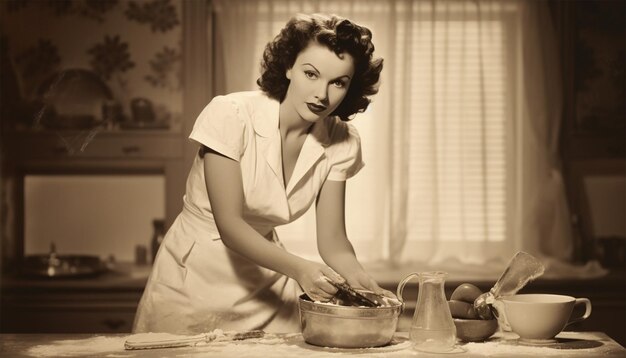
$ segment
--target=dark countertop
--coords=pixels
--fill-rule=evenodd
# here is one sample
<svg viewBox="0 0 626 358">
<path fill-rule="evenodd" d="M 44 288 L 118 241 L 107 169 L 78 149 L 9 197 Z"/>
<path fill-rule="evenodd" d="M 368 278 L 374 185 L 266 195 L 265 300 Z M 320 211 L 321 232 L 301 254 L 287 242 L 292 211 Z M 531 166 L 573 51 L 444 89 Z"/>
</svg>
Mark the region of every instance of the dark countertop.
<svg viewBox="0 0 626 358">
<path fill-rule="evenodd" d="M 299 357 L 303 358 L 318 357 L 358 356 L 369 357 L 412 357 L 416 355 L 407 339 L 408 333 L 397 333 L 394 343 L 385 347 L 362 349 L 345 349 L 318 347 L 305 343 L 299 333 L 285 334 L 267 334 L 266 337 L 234 342 L 214 342 L 194 347 L 168 348 L 141 350 L 124 350 L 124 343 L 130 335 L 118 334 L 100 335 L 80 334 L 0 334 L 0 352 L 7 357 L 139 357 L 232 357 Z M 550 347 L 534 347 L 518 345 L 516 334 L 499 332 L 486 342 L 461 344 L 456 349 L 461 357 L 485 357 L 489 356 L 510 357 L 588 357 L 623 358 L 626 354 L 626 349 L 601 332 L 562 332 L 557 338 L 559 342 Z M 420 357 L 440 357 L 441 355 L 429 354 L 419 352 Z"/>
<path fill-rule="evenodd" d="M 93 292 L 104 291 L 108 293 L 117 292 L 142 292 L 148 278 L 151 269 L 150 265 L 137 266 L 131 263 L 120 262 L 115 265 L 114 269 L 94 277 L 74 278 L 40 278 L 24 277 L 13 274 L 9 274 L 3 275 L 0 283 L 3 292 L 18 292 L 22 293 L 43 291 L 48 292 Z"/>
</svg>

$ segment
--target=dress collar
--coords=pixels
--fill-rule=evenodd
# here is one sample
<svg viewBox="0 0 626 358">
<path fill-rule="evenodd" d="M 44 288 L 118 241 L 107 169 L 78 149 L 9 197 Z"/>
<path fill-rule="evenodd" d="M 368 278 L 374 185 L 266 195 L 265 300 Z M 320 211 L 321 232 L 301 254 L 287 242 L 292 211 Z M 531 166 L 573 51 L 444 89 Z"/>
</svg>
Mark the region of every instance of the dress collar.
<svg viewBox="0 0 626 358">
<path fill-rule="evenodd" d="M 283 185 L 281 143 L 279 128 L 279 102 L 263 94 L 262 101 L 259 105 L 254 106 L 255 110 L 252 121 L 255 133 L 266 140 L 262 141 L 267 143 L 265 158 L 275 175 L 277 180 Z M 292 176 L 286 186 L 286 193 L 289 194 L 296 185 L 325 153 L 325 148 L 331 143 L 328 130 L 330 123 L 336 119 L 332 117 L 319 120 L 314 124 L 306 138 L 297 160 Z"/>
<path fill-rule="evenodd" d="M 278 100 L 271 98 L 264 93 L 262 93 L 262 101 L 261 105 L 255 106 L 255 112 L 253 116 L 253 125 L 255 133 L 261 137 L 268 138 L 278 134 L 280 102 Z M 326 118 L 316 122 L 311 129 L 309 136 L 313 137 L 312 139 L 320 145 L 326 148 L 330 143 L 330 138 L 328 132 L 328 121 L 336 120 L 333 118 Z"/>
<path fill-rule="evenodd" d="M 262 96 L 259 105 L 255 106 L 255 111 L 252 116 L 253 120 L 252 123 L 256 134 L 265 138 L 271 137 L 277 134 L 279 122 L 279 101 L 268 96 L 265 93 L 261 92 Z"/>
</svg>

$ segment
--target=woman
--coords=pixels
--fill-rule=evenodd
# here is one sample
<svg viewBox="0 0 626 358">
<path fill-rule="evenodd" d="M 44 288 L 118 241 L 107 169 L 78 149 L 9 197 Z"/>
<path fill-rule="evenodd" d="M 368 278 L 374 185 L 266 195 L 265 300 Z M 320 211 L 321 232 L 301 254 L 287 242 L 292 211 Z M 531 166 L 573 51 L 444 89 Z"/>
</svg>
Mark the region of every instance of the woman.
<svg viewBox="0 0 626 358">
<path fill-rule="evenodd" d="M 354 175 L 362 168 L 360 141 L 356 130 L 345 122 L 353 115 L 366 109 L 370 101 L 367 97 L 376 93 L 383 60 L 373 58 L 374 48 L 369 30 L 337 16 L 301 15 L 290 20 L 275 39 L 266 46 L 262 64 L 262 74 L 257 82 L 261 91 L 235 93 L 214 98 L 198 117 L 190 137 L 201 145 L 187 180 L 184 208 L 169 230 L 158 253 L 135 319 L 134 332 L 166 332 L 182 334 L 195 334 L 215 329 L 234 330 L 263 329 L 270 332 L 291 332 L 299 330 L 297 299 L 300 287 L 313 300 L 328 301 L 337 290 L 329 281 L 346 282 L 351 286 L 389 295 L 362 268 L 346 235 L 344 219 L 345 180 Z M 274 231 L 274 227 L 292 222 L 303 214 L 316 201 L 318 249 L 326 265 L 300 258 L 284 250 Z"/>
</svg>

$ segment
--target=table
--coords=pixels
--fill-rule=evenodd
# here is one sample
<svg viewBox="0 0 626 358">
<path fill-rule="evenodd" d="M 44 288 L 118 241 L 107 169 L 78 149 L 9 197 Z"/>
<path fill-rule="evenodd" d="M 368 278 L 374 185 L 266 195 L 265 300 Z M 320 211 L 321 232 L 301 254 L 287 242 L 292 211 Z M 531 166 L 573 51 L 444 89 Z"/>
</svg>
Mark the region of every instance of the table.
<svg viewBox="0 0 626 358">
<path fill-rule="evenodd" d="M 268 334 L 264 337 L 234 342 L 213 342 L 203 346 L 141 350 L 124 350 L 124 343 L 130 335 L 122 334 L 92 335 L 88 334 L 0 334 L 0 356 L 7 357 L 109 357 L 113 358 L 176 357 L 288 357 L 308 358 L 349 356 L 354 357 L 488 357 L 587 357 L 622 358 L 626 357 L 626 349 L 602 332 L 563 332 L 557 336 L 557 343 L 549 347 L 533 347 L 520 345 L 515 334 L 499 332 L 485 342 L 459 344 L 455 354 L 440 355 L 413 351 L 407 337 L 407 332 L 395 334 L 392 344 L 386 347 L 362 349 L 345 349 L 318 347 L 307 344 L 299 333 L 285 334 Z"/>
</svg>

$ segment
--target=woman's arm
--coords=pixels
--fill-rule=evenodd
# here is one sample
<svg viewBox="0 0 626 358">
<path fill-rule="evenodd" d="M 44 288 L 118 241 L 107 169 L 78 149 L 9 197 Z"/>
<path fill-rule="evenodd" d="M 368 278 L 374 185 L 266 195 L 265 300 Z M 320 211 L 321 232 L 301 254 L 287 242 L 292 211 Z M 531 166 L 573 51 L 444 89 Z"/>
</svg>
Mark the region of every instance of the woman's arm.
<svg viewBox="0 0 626 358">
<path fill-rule="evenodd" d="M 327 181 L 323 185 L 317 199 L 316 215 L 318 249 L 322 258 L 326 263 L 347 280 L 349 285 L 358 288 L 364 288 L 380 294 L 384 292 L 378 285 L 366 272 L 357 259 L 352 245 L 348 239 L 345 228 L 345 181 Z"/>
<path fill-rule="evenodd" d="M 244 198 L 241 171 L 239 163 L 212 150 L 208 149 L 204 156 L 205 172 L 205 179 L 208 193 L 216 224 L 223 242 L 227 247 L 261 266 L 288 276 L 298 281 L 303 290 L 312 298 L 318 300 L 328 300 L 335 294 L 336 288 L 324 279 L 324 275 L 338 282 L 344 281 L 327 266 L 300 258 L 280 248 L 267 240 L 249 225 L 243 218 L 243 208 Z"/>
</svg>

